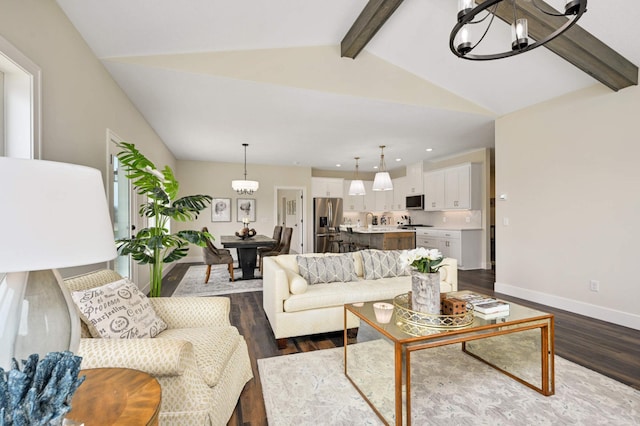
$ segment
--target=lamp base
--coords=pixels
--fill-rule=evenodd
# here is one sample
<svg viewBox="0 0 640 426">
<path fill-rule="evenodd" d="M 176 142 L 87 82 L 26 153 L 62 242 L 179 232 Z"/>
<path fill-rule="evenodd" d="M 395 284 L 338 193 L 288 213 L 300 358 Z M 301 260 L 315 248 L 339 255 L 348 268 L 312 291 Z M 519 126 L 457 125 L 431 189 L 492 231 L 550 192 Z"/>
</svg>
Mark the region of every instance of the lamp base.
<svg viewBox="0 0 640 426">
<path fill-rule="evenodd" d="M 12 357 L 20 361 L 37 352 L 42 359 L 48 352 L 77 351 L 79 345 L 80 331 L 79 317 L 68 290 L 57 270 L 45 270 L 41 271 L 8 273 L 0 283 L 0 368 L 10 369 Z"/>
</svg>

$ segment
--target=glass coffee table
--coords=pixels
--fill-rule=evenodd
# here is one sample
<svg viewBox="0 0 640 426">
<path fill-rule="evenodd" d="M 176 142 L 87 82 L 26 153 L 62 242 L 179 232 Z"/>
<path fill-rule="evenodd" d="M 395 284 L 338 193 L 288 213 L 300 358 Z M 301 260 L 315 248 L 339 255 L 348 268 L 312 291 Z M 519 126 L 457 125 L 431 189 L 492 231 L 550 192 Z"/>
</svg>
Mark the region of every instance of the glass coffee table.
<svg viewBox="0 0 640 426">
<path fill-rule="evenodd" d="M 546 396 L 554 395 L 554 315 L 509 302 L 509 311 L 498 314 L 484 315 L 477 313 L 459 317 L 458 321 L 446 321 L 435 323 L 428 321 L 415 321 L 415 317 L 407 316 L 407 295 L 400 295 L 392 300 L 344 305 L 345 328 L 349 315 L 356 315 L 361 321 L 359 334 L 370 334 L 376 338 L 369 342 L 348 345 L 346 327 L 344 333 L 344 371 L 346 376 L 379 417 L 386 424 L 411 425 L 411 415 L 412 381 L 417 384 L 425 371 L 419 364 L 413 365 L 417 373 L 412 374 L 412 359 L 419 359 L 423 350 L 458 344 L 464 353 L 489 365 L 498 371 Z M 389 323 L 378 323 L 373 304 L 381 302 L 392 304 L 394 312 Z M 447 297 L 465 296 L 472 291 L 448 292 Z M 446 369 L 448 365 L 446 359 L 441 363 L 426 368 Z"/>
</svg>

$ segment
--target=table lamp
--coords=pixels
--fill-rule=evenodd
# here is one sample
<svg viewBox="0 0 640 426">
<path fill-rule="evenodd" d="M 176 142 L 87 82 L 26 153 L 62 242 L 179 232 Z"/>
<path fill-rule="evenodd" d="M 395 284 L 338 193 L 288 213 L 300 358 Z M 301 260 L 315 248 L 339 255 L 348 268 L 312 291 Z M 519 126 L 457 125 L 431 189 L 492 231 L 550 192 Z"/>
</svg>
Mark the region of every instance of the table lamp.
<svg viewBox="0 0 640 426">
<path fill-rule="evenodd" d="M 8 370 L 14 357 L 19 361 L 36 352 L 42 357 L 49 352 L 69 350 L 75 352 L 79 346 L 80 330 L 79 316 L 68 291 L 56 269 L 104 262 L 116 257 L 114 236 L 101 175 L 98 170 L 82 166 L 39 160 L 30 160 L 0 157 L 0 367 Z"/>
</svg>

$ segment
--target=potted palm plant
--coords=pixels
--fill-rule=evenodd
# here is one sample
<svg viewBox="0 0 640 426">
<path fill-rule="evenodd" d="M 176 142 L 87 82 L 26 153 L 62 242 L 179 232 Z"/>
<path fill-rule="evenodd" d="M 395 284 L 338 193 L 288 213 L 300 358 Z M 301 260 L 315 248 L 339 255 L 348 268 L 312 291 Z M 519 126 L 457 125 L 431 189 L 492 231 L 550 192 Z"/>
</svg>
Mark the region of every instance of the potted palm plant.
<svg viewBox="0 0 640 426">
<path fill-rule="evenodd" d="M 138 194 L 146 196 L 146 202 L 140 205 L 139 214 L 148 219 L 148 226 L 140 230 L 133 237 L 116 239 L 119 255 L 130 255 L 138 264 L 150 264 L 150 297 L 159 297 L 161 293 L 163 267 L 165 263 L 171 263 L 187 255 L 189 243 L 205 247 L 207 238 L 213 238 L 209 233 L 193 230 L 186 230 L 170 233 L 167 226 L 170 220 L 185 222 L 196 219 L 199 213 L 211 203 L 212 197 L 208 195 L 194 195 L 177 198 L 179 186 L 171 168 L 167 166 L 161 171 L 131 143 L 122 142 L 116 144 L 121 150 L 117 156 Z"/>
</svg>

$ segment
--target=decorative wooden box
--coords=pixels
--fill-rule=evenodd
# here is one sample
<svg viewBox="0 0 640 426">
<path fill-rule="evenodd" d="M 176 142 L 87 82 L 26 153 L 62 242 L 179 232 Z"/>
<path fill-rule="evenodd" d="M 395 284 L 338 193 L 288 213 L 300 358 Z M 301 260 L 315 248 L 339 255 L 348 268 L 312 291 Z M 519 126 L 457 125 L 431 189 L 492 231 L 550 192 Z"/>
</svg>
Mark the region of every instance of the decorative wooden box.
<svg viewBox="0 0 640 426">
<path fill-rule="evenodd" d="M 466 305 L 466 301 L 460 299 L 452 298 L 441 299 L 441 306 L 442 314 L 447 315 L 457 315 L 466 313 L 467 310 Z"/>
</svg>

